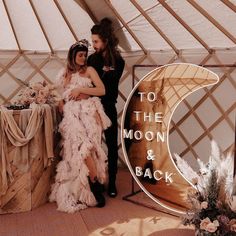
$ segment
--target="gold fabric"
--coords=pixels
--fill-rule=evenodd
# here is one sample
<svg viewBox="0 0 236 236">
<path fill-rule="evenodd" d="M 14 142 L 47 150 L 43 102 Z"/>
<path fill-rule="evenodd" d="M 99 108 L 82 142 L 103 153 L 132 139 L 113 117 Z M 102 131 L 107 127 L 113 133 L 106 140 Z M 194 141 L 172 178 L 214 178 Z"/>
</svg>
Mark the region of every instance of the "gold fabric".
<svg viewBox="0 0 236 236">
<path fill-rule="evenodd" d="M 19 118 L 18 123 L 14 118 L 14 112 L 5 108 L 4 105 L 0 107 L 0 153 L 1 151 L 0 160 L 0 195 L 4 195 L 8 188 L 8 181 L 12 182 L 13 180 L 12 165 L 23 172 L 27 172 L 33 159 L 39 156 L 43 156 L 44 168 L 51 164 L 51 160 L 54 156 L 53 151 L 53 132 L 54 128 L 51 107 L 46 104 L 43 105 L 31 104 L 31 109 L 28 109 L 19 111 Z M 44 138 L 45 143 L 40 143 Z M 11 144 L 11 150 L 7 150 Z M 43 139 L 38 137 L 43 135 Z"/>
</svg>

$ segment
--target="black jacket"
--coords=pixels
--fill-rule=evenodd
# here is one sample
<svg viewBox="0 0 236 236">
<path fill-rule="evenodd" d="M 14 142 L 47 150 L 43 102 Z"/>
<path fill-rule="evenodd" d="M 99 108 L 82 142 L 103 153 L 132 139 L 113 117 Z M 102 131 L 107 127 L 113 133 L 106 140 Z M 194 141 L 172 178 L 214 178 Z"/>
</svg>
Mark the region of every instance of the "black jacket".
<svg viewBox="0 0 236 236">
<path fill-rule="evenodd" d="M 98 53 L 93 53 L 88 57 L 87 64 L 88 66 L 92 66 L 97 72 L 100 78 L 104 84 L 106 92 L 104 96 L 101 96 L 101 100 L 104 105 L 108 104 L 114 104 L 117 102 L 119 81 L 122 75 L 124 68 L 125 63 L 123 58 L 121 56 L 117 57 L 116 61 L 115 62 L 115 66 L 114 70 L 107 71 L 107 72 L 103 70 L 104 64 L 104 59 L 102 55 Z"/>
</svg>

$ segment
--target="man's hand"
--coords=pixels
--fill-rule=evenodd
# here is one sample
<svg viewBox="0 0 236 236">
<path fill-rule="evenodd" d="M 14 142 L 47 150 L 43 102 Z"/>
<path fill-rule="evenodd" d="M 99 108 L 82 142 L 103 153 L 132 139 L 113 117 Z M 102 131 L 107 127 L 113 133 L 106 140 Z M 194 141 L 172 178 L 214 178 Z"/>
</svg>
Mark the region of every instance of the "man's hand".
<svg viewBox="0 0 236 236">
<path fill-rule="evenodd" d="M 86 94 L 81 93 L 81 95 L 80 93 L 76 100 L 78 101 L 79 100 L 87 99 L 91 96 Z"/>
</svg>

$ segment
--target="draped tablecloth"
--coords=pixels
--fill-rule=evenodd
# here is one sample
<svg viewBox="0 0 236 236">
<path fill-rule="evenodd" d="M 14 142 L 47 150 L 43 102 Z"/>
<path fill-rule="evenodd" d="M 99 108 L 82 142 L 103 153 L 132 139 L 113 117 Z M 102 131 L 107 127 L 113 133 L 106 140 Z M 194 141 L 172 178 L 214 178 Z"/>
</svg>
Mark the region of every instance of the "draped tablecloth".
<svg viewBox="0 0 236 236">
<path fill-rule="evenodd" d="M 43 105 L 31 104 L 30 109 L 26 109 L 19 111 L 8 110 L 4 106 L 0 106 L 0 213 L 5 213 L 27 211 L 32 209 L 46 202 L 50 189 L 51 181 L 51 177 L 54 171 L 55 165 L 52 165 L 52 158 L 54 158 L 53 141 L 54 133 L 57 124 L 56 120 L 56 108 L 45 104 Z"/>
</svg>

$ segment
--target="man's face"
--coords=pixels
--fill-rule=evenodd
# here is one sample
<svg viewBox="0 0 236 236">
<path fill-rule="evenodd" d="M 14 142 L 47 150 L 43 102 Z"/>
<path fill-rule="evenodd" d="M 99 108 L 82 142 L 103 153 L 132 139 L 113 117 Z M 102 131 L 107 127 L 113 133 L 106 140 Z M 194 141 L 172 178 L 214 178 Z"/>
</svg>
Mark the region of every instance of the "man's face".
<svg viewBox="0 0 236 236">
<path fill-rule="evenodd" d="M 98 53 L 103 51 L 104 50 L 106 45 L 105 44 L 97 34 L 92 34 L 92 42 L 94 50 Z"/>
</svg>

